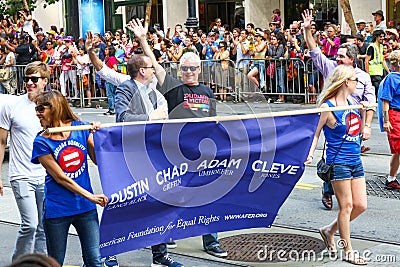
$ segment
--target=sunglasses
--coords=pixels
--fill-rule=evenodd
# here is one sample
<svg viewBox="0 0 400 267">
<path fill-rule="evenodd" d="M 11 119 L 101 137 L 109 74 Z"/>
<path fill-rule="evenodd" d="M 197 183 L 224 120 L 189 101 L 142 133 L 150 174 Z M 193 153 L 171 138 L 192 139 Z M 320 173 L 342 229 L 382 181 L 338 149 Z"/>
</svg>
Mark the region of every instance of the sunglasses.
<svg viewBox="0 0 400 267">
<path fill-rule="evenodd" d="M 40 78 L 42 78 L 42 79 L 46 77 L 34 77 L 24 76 L 23 79 L 24 82 L 27 83 L 29 82 L 30 79 L 33 83 L 37 83 Z"/>
<path fill-rule="evenodd" d="M 358 82 L 358 78 L 357 77 L 354 79 L 349 79 L 347 80 Z"/>
<path fill-rule="evenodd" d="M 44 113 L 45 109 L 47 108 L 51 108 L 51 104 L 47 104 L 49 103 L 46 104 L 42 104 L 38 105 L 35 107 L 35 111 L 39 113 Z"/>
<path fill-rule="evenodd" d="M 190 69 L 190 71 L 194 72 L 194 70 L 195 72 L 198 67 L 199 69 L 199 66 L 181 66 L 181 70 L 186 72 L 187 71 Z"/>
</svg>

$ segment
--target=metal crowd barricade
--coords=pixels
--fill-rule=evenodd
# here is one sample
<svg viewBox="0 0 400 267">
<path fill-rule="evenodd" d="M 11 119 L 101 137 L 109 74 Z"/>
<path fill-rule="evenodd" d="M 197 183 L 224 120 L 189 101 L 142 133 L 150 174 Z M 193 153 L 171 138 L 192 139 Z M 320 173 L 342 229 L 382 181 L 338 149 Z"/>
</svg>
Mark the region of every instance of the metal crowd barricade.
<svg viewBox="0 0 400 267">
<path fill-rule="evenodd" d="M 238 101 L 238 92 L 236 91 L 234 86 L 235 82 L 234 78 L 235 76 L 235 64 L 231 59 L 223 60 L 228 63 L 228 69 L 223 71 L 222 67 L 221 60 L 202 60 L 200 65 L 201 69 L 199 76 L 199 82 L 205 84 L 211 88 L 216 96 L 224 97 L 224 95 L 232 97 L 234 101 Z M 175 61 L 171 61 L 169 62 L 165 62 L 161 64 L 163 66 L 167 73 L 176 78 L 181 78 L 181 72 L 179 68 L 179 62 Z"/>
<path fill-rule="evenodd" d="M 93 99 L 103 101 L 106 97 L 104 84 L 104 80 L 102 80 L 102 85 L 96 85 L 96 75 L 92 66 L 90 66 L 90 73 L 84 78 L 81 70 L 77 69 L 77 65 L 71 65 L 70 69 L 64 69 L 59 65 L 52 64 L 48 65 L 50 70 L 50 78 L 48 84 L 48 89 L 58 90 L 70 100 L 75 101 L 80 101 L 80 106 L 83 107 Z M 22 94 L 26 93 L 23 80 L 24 72 L 26 65 L 14 65 L 14 76 L 16 80 L 16 94 Z"/>
<path fill-rule="evenodd" d="M 238 60 L 238 66 L 242 65 L 243 69 L 237 69 L 237 78 L 236 89 L 238 87 L 240 99 L 245 99 L 250 96 L 256 94 L 262 94 L 266 96 L 266 98 L 270 98 L 270 96 L 281 95 L 304 98 L 307 103 L 307 100 L 305 86 L 305 76 L 304 74 L 305 66 L 303 61 L 297 58 L 289 59 L 258 59 L 249 58 L 245 59 Z M 264 77 L 265 88 L 257 88 L 254 83 L 248 80 L 247 75 L 250 70 L 254 67 L 260 68 L 260 63 L 264 62 L 264 75 L 259 75 L 260 78 Z M 263 84 L 261 80 L 259 84 Z"/>
<path fill-rule="evenodd" d="M 322 90 L 323 86 L 323 82 L 322 75 L 314 64 L 311 58 L 310 58 L 305 61 L 305 69 L 304 73 L 305 75 L 305 82 L 307 90 L 306 89 L 307 95 L 307 103 L 316 103 L 316 100 L 318 96 Z"/>
</svg>

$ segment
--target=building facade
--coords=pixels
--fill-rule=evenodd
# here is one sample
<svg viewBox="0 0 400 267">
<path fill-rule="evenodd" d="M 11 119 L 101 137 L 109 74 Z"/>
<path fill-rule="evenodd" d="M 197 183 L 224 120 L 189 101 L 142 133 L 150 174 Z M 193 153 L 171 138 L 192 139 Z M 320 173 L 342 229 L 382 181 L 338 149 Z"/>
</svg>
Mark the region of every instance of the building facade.
<svg viewBox="0 0 400 267">
<path fill-rule="evenodd" d="M 287 28 L 294 21 L 301 20 L 301 12 L 307 8 L 313 8 L 317 22 L 329 21 L 342 25 L 342 32 L 346 32 L 349 28 L 346 24 L 339 0 L 222 0 L 151 0 L 152 6 L 150 24 L 158 23 L 166 30 L 169 26 L 172 30 L 175 24 L 184 24 L 188 16 L 189 2 L 194 2 L 199 25 L 203 29 L 208 29 L 211 22 L 220 17 L 223 24 L 227 24 L 230 28 L 237 27 L 242 27 L 249 22 L 255 23 L 256 27 L 267 28 L 272 14 L 272 10 L 277 8 L 281 10 L 281 16 Z M 67 34 L 77 36 L 82 35 L 79 9 L 82 2 L 99 1 L 104 4 L 104 30 L 113 30 L 121 28 L 134 16 L 144 18 L 147 0 L 61 0 L 57 3 L 49 6 L 45 9 L 39 7 L 33 12 L 33 16 L 37 19 L 44 29 L 49 29 L 50 25 L 57 25 L 66 29 Z M 368 21 L 374 21 L 371 13 L 379 9 L 384 11 L 386 22 L 394 19 L 395 25 L 400 24 L 400 0 L 350 0 L 354 21 L 361 19 Z"/>
</svg>

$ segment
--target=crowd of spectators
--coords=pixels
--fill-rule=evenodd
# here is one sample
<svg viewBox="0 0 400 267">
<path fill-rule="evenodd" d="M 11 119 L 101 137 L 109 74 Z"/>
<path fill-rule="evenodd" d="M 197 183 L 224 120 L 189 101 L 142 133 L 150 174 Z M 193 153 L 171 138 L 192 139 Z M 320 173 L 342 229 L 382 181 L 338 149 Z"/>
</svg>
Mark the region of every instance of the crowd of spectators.
<svg viewBox="0 0 400 267">
<path fill-rule="evenodd" d="M 233 92 L 252 93 L 257 92 L 266 94 L 278 103 L 289 101 L 296 103 L 307 101 L 314 104 L 322 83 L 321 76 L 312 65 L 303 32 L 301 21 L 294 21 L 286 27 L 282 21 L 279 9 L 274 9 L 267 28 L 256 27 L 253 23 L 248 23 L 244 29 L 231 28 L 219 18 L 215 19 L 207 29 L 200 29 L 189 28 L 185 31 L 180 23 L 173 28 L 161 29 L 160 23 L 156 23 L 149 27 L 148 42 L 159 62 L 164 64 L 166 70 L 174 76 L 180 76 L 178 62 L 184 53 L 193 52 L 199 55 L 203 61 L 200 80 L 208 85 L 213 89 L 220 101 L 226 101 Z M 85 91 L 86 105 L 91 106 L 91 97 L 108 97 L 109 107 L 107 115 L 114 113 L 113 100 L 115 89 L 112 85 L 106 83 L 94 74 L 84 48 L 84 38 L 80 37 L 76 40 L 71 36 L 66 36 L 63 31 L 54 26 L 47 30 L 41 28 L 27 10 L 21 10 L 17 22 L 6 16 L 1 16 L 0 33 L 0 65 L 9 70 L 9 75 L 0 82 L 0 92 L 14 94 L 24 93 L 16 88 L 22 88 L 22 76 L 14 65 L 25 65 L 35 60 L 41 60 L 50 65 L 53 78 L 49 85 L 59 89 L 62 94 L 71 98 L 76 98 Z M 394 24 L 390 22 L 387 29 L 382 10 L 378 10 L 372 14 L 374 22 L 368 22 L 362 19 L 357 21 L 357 34 L 353 36 L 341 34 L 340 25 L 327 22 L 322 25 L 313 24 L 312 29 L 314 39 L 328 58 L 335 59 L 340 44 L 347 42 L 355 43 L 359 50 L 357 66 L 363 69 L 368 69 L 366 61 L 373 59 L 374 49 L 368 49 L 370 43 L 374 43 L 373 34 L 377 29 L 383 32 L 380 41 L 383 46 L 383 56 L 386 61 L 390 51 L 399 49 L 399 27 L 394 29 Z M 128 29 L 119 29 L 114 32 L 108 31 L 103 36 L 95 34 L 96 53 L 106 64 L 122 73 L 126 73 L 126 62 L 133 53 L 142 53 L 139 43 Z M 304 98 L 308 90 L 309 99 Z M 388 68 L 384 68 L 386 76 Z"/>
</svg>

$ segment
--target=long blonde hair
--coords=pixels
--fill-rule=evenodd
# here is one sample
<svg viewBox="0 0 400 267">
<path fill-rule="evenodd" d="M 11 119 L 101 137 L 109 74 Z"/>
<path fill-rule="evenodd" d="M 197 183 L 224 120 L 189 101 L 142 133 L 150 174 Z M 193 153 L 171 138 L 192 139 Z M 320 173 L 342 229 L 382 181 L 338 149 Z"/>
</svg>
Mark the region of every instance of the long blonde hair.
<svg viewBox="0 0 400 267">
<path fill-rule="evenodd" d="M 334 69 L 325 82 L 323 89 L 319 97 L 318 98 L 317 103 L 318 107 L 322 105 L 326 100 L 331 98 L 335 96 L 345 81 L 355 75 L 355 71 L 353 66 L 341 64 Z"/>
</svg>

